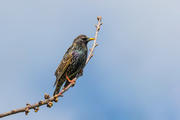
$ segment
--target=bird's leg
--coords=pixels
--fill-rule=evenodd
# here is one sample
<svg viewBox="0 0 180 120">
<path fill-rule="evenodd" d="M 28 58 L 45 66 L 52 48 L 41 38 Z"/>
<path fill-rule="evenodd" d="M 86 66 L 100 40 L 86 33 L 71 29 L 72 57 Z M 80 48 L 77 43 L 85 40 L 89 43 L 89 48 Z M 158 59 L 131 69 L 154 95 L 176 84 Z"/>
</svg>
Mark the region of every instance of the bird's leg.
<svg viewBox="0 0 180 120">
<path fill-rule="evenodd" d="M 66 78 L 68 81 L 69 82 L 73 84 L 75 84 L 75 80 L 74 79 L 72 80 L 71 81 L 67 75 L 66 73 Z"/>
<path fill-rule="evenodd" d="M 60 92 L 56 95 L 59 96 L 63 97 L 63 96 L 62 92 Z"/>
</svg>

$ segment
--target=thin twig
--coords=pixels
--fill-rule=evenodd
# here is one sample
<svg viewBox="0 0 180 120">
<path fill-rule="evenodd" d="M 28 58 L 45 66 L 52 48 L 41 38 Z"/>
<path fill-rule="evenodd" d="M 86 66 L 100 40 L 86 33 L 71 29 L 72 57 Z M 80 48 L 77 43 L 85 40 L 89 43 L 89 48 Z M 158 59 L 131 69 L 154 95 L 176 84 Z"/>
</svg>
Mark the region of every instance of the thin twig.
<svg viewBox="0 0 180 120">
<path fill-rule="evenodd" d="M 70 87 L 74 85 L 74 83 L 70 83 L 67 87 L 61 90 L 60 93 L 52 97 L 51 97 L 47 94 L 44 95 L 45 100 L 42 100 L 34 104 L 30 105 L 31 104 L 26 104 L 26 107 L 21 108 L 12 110 L 11 111 L 0 114 L 0 118 L 14 114 L 22 112 L 25 112 L 26 116 L 28 114 L 30 109 L 34 109 L 35 113 L 36 112 L 38 111 L 40 106 L 47 105 L 47 107 L 50 107 L 48 108 L 52 107 L 53 103 L 54 102 L 58 102 L 58 98 L 61 97 L 63 97 L 63 93 L 67 91 Z M 102 17 L 100 16 L 97 17 L 98 23 L 96 26 L 96 29 L 95 38 L 92 48 L 91 47 L 89 55 L 86 62 L 86 64 L 87 64 L 91 58 L 92 58 L 94 49 L 98 44 L 96 42 L 98 35 L 98 33 L 102 24 Z M 76 81 L 81 75 L 78 75 L 77 77 L 72 80 Z"/>
<path fill-rule="evenodd" d="M 101 20 L 102 22 L 102 17 L 100 16 L 97 17 L 98 23 L 99 24 L 95 25 L 96 29 L 95 38 L 92 48 L 91 47 L 89 55 L 86 62 L 86 64 L 87 64 L 91 58 L 92 56 L 93 58 L 93 52 L 95 47 L 99 45 L 96 43 L 96 42 L 98 35 L 98 33 L 102 24 Z"/>
</svg>

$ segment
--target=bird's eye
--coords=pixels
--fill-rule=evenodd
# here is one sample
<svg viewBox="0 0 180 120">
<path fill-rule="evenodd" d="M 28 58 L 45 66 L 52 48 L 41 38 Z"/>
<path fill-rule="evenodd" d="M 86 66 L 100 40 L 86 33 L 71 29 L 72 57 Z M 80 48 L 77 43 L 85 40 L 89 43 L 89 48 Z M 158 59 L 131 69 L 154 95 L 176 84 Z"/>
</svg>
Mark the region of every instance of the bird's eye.
<svg viewBox="0 0 180 120">
<path fill-rule="evenodd" d="M 82 38 L 82 40 L 86 40 L 88 38 Z"/>
</svg>

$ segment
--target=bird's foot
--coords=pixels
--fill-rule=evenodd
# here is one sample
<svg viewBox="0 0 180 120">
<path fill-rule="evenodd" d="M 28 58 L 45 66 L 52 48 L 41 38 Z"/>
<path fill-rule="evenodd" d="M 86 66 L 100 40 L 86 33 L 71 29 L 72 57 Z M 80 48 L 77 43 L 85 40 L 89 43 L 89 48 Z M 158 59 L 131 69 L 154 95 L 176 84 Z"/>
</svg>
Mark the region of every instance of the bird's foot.
<svg viewBox="0 0 180 120">
<path fill-rule="evenodd" d="M 76 81 L 74 79 L 72 80 L 71 81 L 67 75 L 66 73 L 66 78 L 68 81 L 69 82 L 73 84 L 74 87 Z"/>
<path fill-rule="evenodd" d="M 54 96 L 54 97 L 58 97 L 59 96 L 63 97 L 63 96 L 62 92 L 59 92 L 59 93 Z"/>
<path fill-rule="evenodd" d="M 59 91 L 58 96 L 62 96 L 63 98 L 63 95 L 61 91 L 60 93 Z"/>
</svg>

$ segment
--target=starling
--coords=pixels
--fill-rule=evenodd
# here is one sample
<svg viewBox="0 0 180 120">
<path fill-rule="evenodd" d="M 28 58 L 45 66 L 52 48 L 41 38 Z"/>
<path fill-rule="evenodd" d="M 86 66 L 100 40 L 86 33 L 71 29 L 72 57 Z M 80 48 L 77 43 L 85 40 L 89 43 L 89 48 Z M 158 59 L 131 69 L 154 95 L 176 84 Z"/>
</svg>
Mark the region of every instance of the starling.
<svg viewBox="0 0 180 120">
<path fill-rule="evenodd" d="M 71 82 L 75 82 L 73 80 L 76 76 L 77 75 L 81 73 L 84 67 L 86 62 L 87 56 L 88 51 L 87 44 L 89 41 L 94 40 L 94 38 L 90 38 L 85 35 L 80 35 L 76 38 L 75 38 L 72 44 L 67 51 L 63 57 L 63 58 L 55 72 L 56 80 L 54 86 L 56 86 L 55 90 L 53 95 L 54 95 L 58 94 L 63 84 L 64 84 L 64 87 L 67 87 Z M 63 83 L 66 82 L 65 84 Z"/>
</svg>

